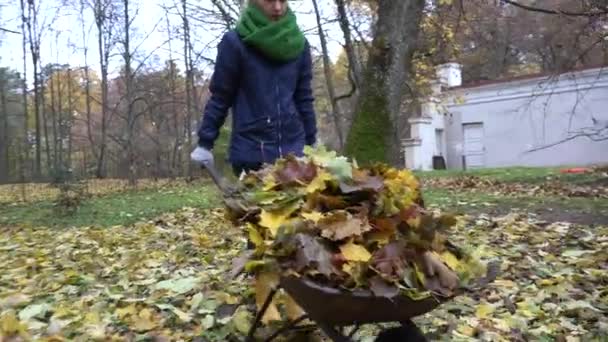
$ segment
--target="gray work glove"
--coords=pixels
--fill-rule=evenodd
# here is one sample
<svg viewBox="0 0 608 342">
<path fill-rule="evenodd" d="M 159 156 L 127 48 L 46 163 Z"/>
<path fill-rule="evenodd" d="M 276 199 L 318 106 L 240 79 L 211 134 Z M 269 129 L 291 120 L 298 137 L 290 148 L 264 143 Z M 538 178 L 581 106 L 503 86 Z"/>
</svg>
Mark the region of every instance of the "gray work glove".
<svg viewBox="0 0 608 342">
<path fill-rule="evenodd" d="M 198 146 L 192 152 L 190 156 L 192 161 L 200 165 L 202 165 L 214 162 L 214 158 L 212 152 L 202 147 Z"/>
</svg>

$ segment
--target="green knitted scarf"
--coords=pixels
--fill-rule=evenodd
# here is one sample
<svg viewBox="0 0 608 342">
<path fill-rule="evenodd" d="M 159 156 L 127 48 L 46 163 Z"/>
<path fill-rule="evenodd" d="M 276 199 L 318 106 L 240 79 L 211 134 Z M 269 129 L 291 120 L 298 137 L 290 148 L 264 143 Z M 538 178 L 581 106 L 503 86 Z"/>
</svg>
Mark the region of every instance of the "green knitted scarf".
<svg viewBox="0 0 608 342">
<path fill-rule="evenodd" d="M 281 62 L 286 62 L 297 58 L 305 48 L 305 38 L 298 26 L 295 14 L 288 8 L 286 15 L 277 21 L 271 21 L 266 16 L 256 5 L 249 4 L 242 14 L 237 25 L 236 30 L 245 43 L 252 46 L 270 59 Z"/>
</svg>

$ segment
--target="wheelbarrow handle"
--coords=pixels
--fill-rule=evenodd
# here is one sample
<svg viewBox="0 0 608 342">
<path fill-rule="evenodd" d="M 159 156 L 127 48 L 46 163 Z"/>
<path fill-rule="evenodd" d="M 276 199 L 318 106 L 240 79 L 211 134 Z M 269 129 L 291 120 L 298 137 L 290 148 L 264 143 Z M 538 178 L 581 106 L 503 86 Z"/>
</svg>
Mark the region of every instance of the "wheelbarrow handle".
<svg viewBox="0 0 608 342">
<path fill-rule="evenodd" d="M 229 182 L 221 173 L 215 166 L 211 160 L 207 162 L 203 162 L 201 166 L 208 172 L 212 179 L 215 184 L 225 196 L 227 196 L 233 193 L 236 187 L 229 183 Z"/>
</svg>

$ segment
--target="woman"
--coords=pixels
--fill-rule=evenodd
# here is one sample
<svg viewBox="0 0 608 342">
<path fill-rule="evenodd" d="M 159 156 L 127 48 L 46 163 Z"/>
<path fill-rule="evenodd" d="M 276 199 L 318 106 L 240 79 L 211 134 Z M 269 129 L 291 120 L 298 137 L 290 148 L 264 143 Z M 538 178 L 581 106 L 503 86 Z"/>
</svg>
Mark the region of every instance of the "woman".
<svg viewBox="0 0 608 342">
<path fill-rule="evenodd" d="M 198 131 L 199 145 L 191 154 L 192 160 L 200 164 L 213 162 L 212 148 L 227 115 L 228 108 L 232 108 L 232 134 L 230 143 L 229 158 L 235 174 L 258 169 L 265 163 L 270 163 L 289 154 L 302 155 L 304 146 L 315 144 L 317 132 L 311 85 L 312 77 L 312 62 L 309 44 L 297 24 L 295 16 L 285 0 L 250 0 L 239 20 L 236 29 L 225 34 L 219 44 L 215 68 L 210 85 L 211 97 L 205 108 L 202 123 Z"/>
</svg>

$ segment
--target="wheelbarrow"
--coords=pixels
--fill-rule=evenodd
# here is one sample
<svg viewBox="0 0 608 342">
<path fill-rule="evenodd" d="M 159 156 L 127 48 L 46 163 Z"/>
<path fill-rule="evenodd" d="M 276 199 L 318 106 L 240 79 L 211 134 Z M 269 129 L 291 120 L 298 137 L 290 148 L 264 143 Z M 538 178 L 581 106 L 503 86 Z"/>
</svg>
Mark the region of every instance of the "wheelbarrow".
<svg viewBox="0 0 608 342">
<path fill-rule="evenodd" d="M 361 326 L 369 324 L 390 323 L 400 323 L 402 330 L 416 336 L 409 336 L 405 339 L 398 339 L 398 341 L 426 341 L 419 329 L 412 323 L 411 319 L 429 312 L 465 291 L 465 288 L 458 291 L 451 297 L 432 296 L 416 300 L 407 296 L 399 295 L 391 297 L 383 297 L 374 295 L 371 291 L 365 290 L 346 291 L 321 285 L 305 277 L 287 276 L 280 279 L 279 286 L 271 290 L 257 314 L 244 342 L 253 342 L 255 333 L 258 328 L 265 313 L 277 292 L 282 289 L 305 311 L 304 315 L 287 323 L 264 341 L 270 342 L 283 334 L 295 330 L 317 327 L 334 342 L 350 342 L 355 334 Z M 215 183 L 225 196 L 229 196 L 235 189 L 217 170 L 212 163 L 203 165 Z M 488 274 L 477 283 L 480 287 L 494 280 L 499 267 L 497 263 L 488 266 Z M 314 322 L 313 326 L 297 326 L 306 320 Z M 355 327 L 346 335 L 342 328 Z"/>
</svg>

